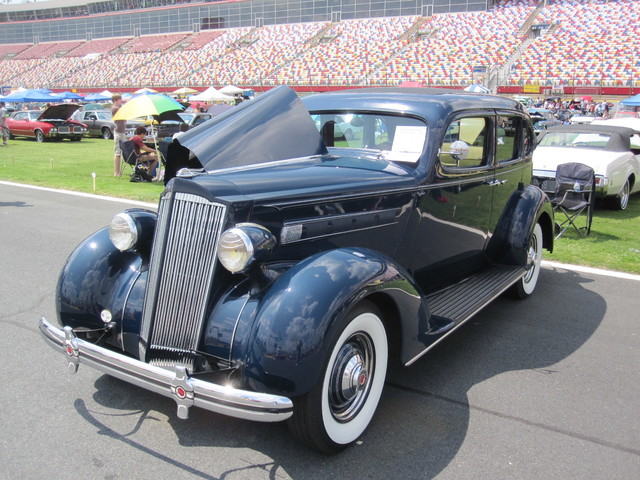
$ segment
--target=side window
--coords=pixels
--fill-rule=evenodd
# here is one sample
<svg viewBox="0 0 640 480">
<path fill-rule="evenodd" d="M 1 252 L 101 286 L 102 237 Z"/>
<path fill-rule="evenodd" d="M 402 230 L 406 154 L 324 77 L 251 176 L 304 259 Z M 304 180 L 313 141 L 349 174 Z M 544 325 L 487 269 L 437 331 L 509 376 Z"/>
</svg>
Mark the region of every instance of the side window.
<svg viewBox="0 0 640 480">
<path fill-rule="evenodd" d="M 524 156 L 531 156 L 536 143 L 536 138 L 535 133 L 532 128 L 532 127 L 527 124 L 527 128 L 523 129 L 524 139 L 523 145 L 524 151 Z"/>
<path fill-rule="evenodd" d="M 522 118 L 515 116 L 498 116 L 497 121 L 496 144 L 496 162 L 501 163 L 517 159 L 519 156 L 519 147 L 522 129 Z"/>
<path fill-rule="evenodd" d="M 486 160 L 488 151 L 487 146 L 488 119 L 484 117 L 465 117 L 457 120 L 451 123 L 446 131 L 444 140 L 441 149 L 440 160 L 443 165 L 451 167 L 479 167 L 487 164 Z M 464 156 L 464 153 L 460 151 L 468 149 L 468 155 Z"/>
</svg>

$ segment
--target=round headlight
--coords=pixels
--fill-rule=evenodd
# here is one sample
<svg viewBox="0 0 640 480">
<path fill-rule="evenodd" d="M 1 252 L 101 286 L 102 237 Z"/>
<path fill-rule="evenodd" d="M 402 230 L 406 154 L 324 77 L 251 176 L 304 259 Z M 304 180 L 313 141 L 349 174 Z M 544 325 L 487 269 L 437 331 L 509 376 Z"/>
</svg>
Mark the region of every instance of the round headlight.
<svg viewBox="0 0 640 480">
<path fill-rule="evenodd" d="M 109 227 L 109 236 L 114 246 L 122 251 L 128 250 L 134 247 L 138 240 L 139 234 L 136 223 L 131 216 L 126 213 L 122 212 L 114 216 Z"/>
<path fill-rule="evenodd" d="M 231 228 L 223 233 L 219 239 L 217 256 L 219 260 L 226 269 L 233 273 L 240 272 L 246 269 L 253 259 L 254 248 L 250 238 L 241 228 Z"/>
</svg>

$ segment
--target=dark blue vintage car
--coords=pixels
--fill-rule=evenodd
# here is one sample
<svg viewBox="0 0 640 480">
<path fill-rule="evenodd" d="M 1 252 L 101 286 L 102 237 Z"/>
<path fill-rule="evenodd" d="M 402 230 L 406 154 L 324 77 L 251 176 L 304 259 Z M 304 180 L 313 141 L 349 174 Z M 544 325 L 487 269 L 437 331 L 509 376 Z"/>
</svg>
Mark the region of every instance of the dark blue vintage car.
<svg viewBox="0 0 640 480">
<path fill-rule="evenodd" d="M 235 417 L 267 422 L 287 420 L 294 435 L 318 450 L 333 454 L 358 439 L 372 419 L 381 395 L 390 359 L 410 365 L 503 292 L 522 299 L 532 294 L 537 284 L 543 248 L 553 250 L 553 214 L 545 193 L 531 185 L 534 133 L 529 117 L 519 102 L 489 95 L 426 89 L 361 89 L 299 98 L 288 87 L 278 87 L 221 115 L 175 139 L 169 149 L 169 164 L 180 166 L 161 197 L 157 213 L 135 208 L 116 215 L 110 226 L 91 235 L 71 255 L 59 278 L 57 297 L 58 327 L 41 318 L 40 329 L 47 342 L 66 355 L 71 372 L 82 363 L 176 400 L 178 417 L 186 419 L 191 405 Z"/>
</svg>

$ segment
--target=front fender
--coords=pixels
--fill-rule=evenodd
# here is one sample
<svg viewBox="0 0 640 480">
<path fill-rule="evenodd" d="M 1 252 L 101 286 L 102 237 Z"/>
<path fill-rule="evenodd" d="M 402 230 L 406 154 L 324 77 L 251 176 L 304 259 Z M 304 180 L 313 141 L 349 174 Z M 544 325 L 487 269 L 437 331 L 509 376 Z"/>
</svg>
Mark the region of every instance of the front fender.
<svg viewBox="0 0 640 480">
<path fill-rule="evenodd" d="M 131 214 L 137 217 L 136 221 L 140 220 L 142 242 L 136 250 L 122 252 L 115 247 L 109 237 L 108 227 L 96 232 L 83 241 L 70 255 L 60 274 L 56 289 L 56 307 L 58 322 L 61 326 L 69 326 L 79 331 L 97 329 L 101 329 L 105 326 L 100 314 L 105 309 L 110 311 L 117 328 L 105 340 L 124 348 L 123 333 L 130 332 L 137 332 L 141 315 L 146 273 L 148 266 L 149 246 L 155 220 L 155 213 L 131 210 Z"/>
<path fill-rule="evenodd" d="M 528 240 L 536 224 L 540 222 L 543 233 L 543 247 L 551 252 L 553 251 L 553 209 L 547 195 L 538 187 L 531 185 L 527 185 L 513 193 L 503 211 L 487 248 L 487 254 L 493 262 L 500 264 L 525 266 L 527 261 Z"/>
<path fill-rule="evenodd" d="M 428 310 L 418 287 L 403 269 L 379 253 L 367 249 L 345 248 L 321 253 L 301 262 L 284 273 L 273 283 L 258 302 L 254 302 L 244 313 L 254 317 L 247 335 L 236 335 L 233 343 L 234 358 L 243 362 L 245 378 L 249 385 L 257 391 L 285 393 L 290 396 L 297 396 L 307 392 L 315 385 L 323 371 L 330 340 L 334 336 L 337 322 L 342 318 L 362 299 L 369 298 L 394 313 L 386 318 L 388 334 L 401 332 L 402 356 L 409 356 L 425 346 L 419 341 L 419 332 L 428 329 Z"/>
<path fill-rule="evenodd" d="M 126 298 L 132 284 L 138 276 L 142 265 L 142 257 L 134 252 L 122 252 L 115 248 L 109 239 L 108 228 L 103 228 L 83 241 L 70 256 L 62 270 L 57 285 L 56 305 L 59 323 L 64 326 L 70 326 L 75 329 L 99 328 L 104 326 L 99 313 L 104 309 L 110 309 L 115 319 L 121 317 Z"/>
</svg>

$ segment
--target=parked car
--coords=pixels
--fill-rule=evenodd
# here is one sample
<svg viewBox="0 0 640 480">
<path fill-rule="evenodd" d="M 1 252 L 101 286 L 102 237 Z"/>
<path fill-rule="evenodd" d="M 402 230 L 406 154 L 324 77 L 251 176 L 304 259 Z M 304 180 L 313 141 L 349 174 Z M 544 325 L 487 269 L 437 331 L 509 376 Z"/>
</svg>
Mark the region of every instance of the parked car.
<svg viewBox="0 0 640 480">
<path fill-rule="evenodd" d="M 105 139 L 112 139 L 114 136 L 115 124 L 112 118 L 113 116 L 110 110 L 102 109 L 95 109 L 89 110 L 79 109 L 72 115 L 72 119 L 85 124 L 88 129 L 87 135 L 101 137 Z M 126 127 L 127 131 L 133 130 L 140 125 L 145 125 L 144 121 L 132 119 L 126 121 Z"/>
<path fill-rule="evenodd" d="M 87 134 L 93 136 L 98 136 L 107 139 L 112 139 L 115 125 L 112 119 L 112 113 L 108 110 L 91 110 L 87 111 L 83 110 L 78 110 L 73 114 L 72 118 L 87 125 L 88 130 Z"/>
<path fill-rule="evenodd" d="M 187 124 L 191 128 L 195 127 L 215 117 L 217 115 L 213 113 L 203 112 L 180 112 L 178 115 L 182 118 L 183 122 Z"/>
<path fill-rule="evenodd" d="M 555 173 L 559 164 L 574 162 L 583 163 L 593 168 L 596 175 L 596 198 L 604 199 L 610 208 L 622 210 L 627 208 L 630 195 L 640 189 L 640 131 L 629 128 L 598 123 L 556 126 L 547 129 L 540 137 L 533 159 L 534 177 L 543 190 L 552 192 L 555 188 Z"/>
<path fill-rule="evenodd" d="M 112 139 L 114 135 L 115 125 L 113 120 L 111 111 L 104 109 L 102 110 L 79 110 L 74 113 L 72 117 L 74 119 L 85 124 L 88 129 L 87 135 L 96 136 L 106 139 Z M 144 122 L 133 119 L 133 120 L 126 120 L 126 130 L 135 130 L 137 126 L 146 124 Z"/>
<path fill-rule="evenodd" d="M 335 453 L 358 439 L 369 424 L 379 403 L 389 360 L 411 365 L 505 291 L 517 298 L 530 297 L 538 282 L 543 249 L 553 249 L 553 212 L 545 192 L 530 184 L 535 137 L 530 119 L 520 102 L 482 94 L 424 88 L 361 89 L 298 98 L 294 91 L 282 85 L 185 133 L 170 144 L 168 163 L 195 157 L 203 168 L 184 168 L 166 186 L 157 212 L 136 208 L 117 214 L 109 226 L 95 233 L 77 247 L 62 270 L 56 290 L 57 326 L 43 318 L 39 326 L 46 342 L 65 354 L 72 372 L 82 363 L 176 400 L 180 419 L 194 406 L 231 416 L 265 422 L 287 420 L 294 435 L 319 451 Z M 349 142 L 333 126 L 347 114 L 359 118 L 360 133 Z"/>
<path fill-rule="evenodd" d="M 563 124 L 563 122 L 555 117 L 552 111 L 548 109 L 538 108 L 530 108 L 529 112 L 536 134 L 540 134 L 549 127 Z"/>
<path fill-rule="evenodd" d="M 7 118 L 6 123 L 12 138 L 21 136 L 34 138 L 38 142 L 42 142 L 46 139 L 53 139 L 57 140 L 68 139 L 74 141 L 80 141 L 87 132 L 87 127 L 83 123 L 70 119 L 73 113 L 81 107 L 76 104 L 62 104 L 50 106 L 44 110 L 29 110 L 15 111 Z"/>
<path fill-rule="evenodd" d="M 127 131 L 126 135 L 128 139 L 134 136 L 134 133 L 137 126 L 144 125 L 148 132 L 144 139 L 145 143 L 151 145 L 166 140 L 170 141 L 172 136 L 179 131 L 181 124 L 186 124 L 190 129 L 203 123 L 215 117 L 217 114 L 204 112 L 179 112 L 171 111 L 159 115 L 149 116 L 144 122 L 140 119 L 127 122 Z"/>
</svg>

